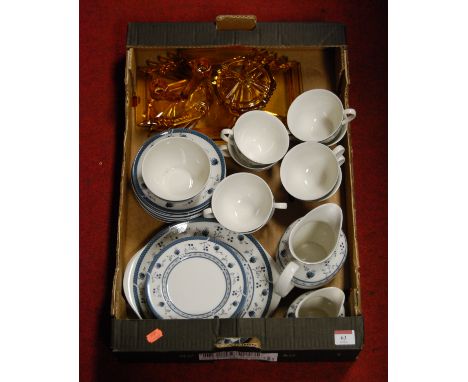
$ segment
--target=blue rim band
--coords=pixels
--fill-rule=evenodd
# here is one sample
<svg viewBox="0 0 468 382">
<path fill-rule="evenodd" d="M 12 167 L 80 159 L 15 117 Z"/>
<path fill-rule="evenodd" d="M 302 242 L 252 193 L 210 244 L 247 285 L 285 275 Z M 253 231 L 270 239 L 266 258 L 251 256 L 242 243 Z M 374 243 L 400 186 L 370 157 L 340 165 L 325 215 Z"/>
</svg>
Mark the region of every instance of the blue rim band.
<svg viewBox="0 0 468 382">
<path fill-rule="evenodd" d="M 238 257 L 233 248 L 218 240 L 205 237 L 206 236 L 195 236 L 191 237 L 187 237 L 178 239 L 173 241 L 165 247 L 159 251 L 157 255 L 153 259 L 151 264 L 147 272 L 148 277 L 145 282 L 145 292 L 147 301 L 150 308 L 152 312 L 157 318 L 164 319 L 164 317 L 160 316 L 156 311 L 152 305 L 150 298 L 150 276 L 152 271 L 154 267 L 161 255 L 174 246 L 180 243 L 193 240 L 198 240 L 209 241 L 219 245 L 229 252 L 238 264 L 242 274 L 243 278 L 243 285 L 244 291 L 247 287 L 246 282 L 246 275 L 243 267 Z M 239 311 L 243 308 L 245 301 L 245 294 L 244 292 L 242 298 L 236 309 L 229 318 L 236 317 Z M 191 315 L 195 318 L 202 315 Z"/>
</svg>

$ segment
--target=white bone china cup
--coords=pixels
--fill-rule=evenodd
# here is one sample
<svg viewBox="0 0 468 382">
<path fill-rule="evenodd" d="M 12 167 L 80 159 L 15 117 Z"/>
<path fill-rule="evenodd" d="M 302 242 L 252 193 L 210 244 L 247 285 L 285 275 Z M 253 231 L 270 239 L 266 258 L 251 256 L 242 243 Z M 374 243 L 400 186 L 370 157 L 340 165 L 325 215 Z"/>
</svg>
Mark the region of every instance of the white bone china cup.
<svg viewBox="0 0 468 382">
<path fill-rule="evenodd" d="M 293 135 L 300 140 L 318 142 L 325 141 L 335 135 L 340 128 L 353 120 L 356 116 L 356 110 L 351 108 L 344 109 L 342 102 L 333 92 L 323 89 L 314 89 L 305 92 L 300 95 L 293 101 L 288 110 L 287 117 L 287 123 L 290 130 Z"/>
<path fill-rule="evenodd" d="M 223 129 L 220 137 L 228 143 L 231 135 L 233 136 L 234 144 L 243 155 L 251 161 L 260 164 L 266 165 L 275 163 L 281 159 L 286 153 L 289 147 L 289 137 L 287 129 L 284 125 L 278 118 L 267 112 L 258 110 L 254 110 L 245 113 L 240 116 L 232 129 Z"/>
<path fill-rule="evenodd" d="M 235 145 L 233 141 L 232 135 L 231 135 L 227 144 L 219 146 L 219 148 L 225 157 L 230 157 L 235 162 L 239 165 L 249 170 L 256 171 L 256 172 L 265 170 L 270 168 L 275 164 L 269 164 L 267 165 L 261 164 L 251 161 L 247 158 L 241 153 L 239 151 Z"/>
<path fill-rule="evenodd" d="M 331 192 L 336 187 L 336 183 L 340 181 L 340 166 L 345 162 L 344 153 L 345 149 L 339 145 L 332 150 L 327 146 L 323 144 L 315 142 L 303 142 L 290 150 L 283 159 L 280 169 L 280 175 L 281 181 L 284 187 L 289 194 L 298 199 L 306 201 L 318 200 Z"/>
<path fill-rule="evenodd" d="M 273 215 L 275 209 L 287 209 L 287 203 L 275 203 L 273 195 L 269 186 L 263 179 L 254 174 L 241 172 L 228 176 L 218 184 L 213 193 L 211 207 L 204 210 L 202 215 L 206 218 L 216 218 L 221 225 L 233 231 L 241 233 L 251 233 L 256 231 L 263 227 Z"/>
<path fill-rule="evenodd" d="M 317 207 L 304 216 L 294 227 L 290 234 L 288 242 L 288 247 L 293 259 L 286 266 L 275 284 L 275 292 L 283 297 L 287 295 L 294 286 L 292 279 L 301 266 L 323 263 L 331 257 L 337 245 L 343 221 L 343 214 L 341 209 L 337 204 L 331 203 L 327 203 Z"/>
<path fill-rule="evenodd" d="M 188 139 L 180 137 L 168 137 L 161 140 L 148 150 L 143 159 L 142 164 L 142 173 L 143 181 L 151 192 L 162 199 L 170 201 L 178 201 L 187 200 L 199 194 L 205 186 L 209 178 L 210 172 L 210 164 L 208 156 L 202 148 L 197 144 Z"/>
<path fill-rule="evenodd" d="M 318 318 L 327 317 L 338 317 L 342 308 L 344 307 L 345 295 L 341 289 L 334 287 L 327 287 L 308 293 L 307 297 L 298 305 L 294 313 L 295 317 L 299 318 L 310 317 Z"/>
</svg>

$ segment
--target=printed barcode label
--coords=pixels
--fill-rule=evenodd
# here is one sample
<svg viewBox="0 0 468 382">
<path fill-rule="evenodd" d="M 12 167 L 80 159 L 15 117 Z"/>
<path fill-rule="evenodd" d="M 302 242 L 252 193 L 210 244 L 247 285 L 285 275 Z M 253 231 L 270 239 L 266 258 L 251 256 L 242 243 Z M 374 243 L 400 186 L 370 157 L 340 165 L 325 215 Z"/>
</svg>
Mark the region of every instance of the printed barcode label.
<svg viewBox="0 0 468 382">
<path fill-rule="evenodd" d="M 355 345 L 355 335 L 354 330 L 336 330 L 334 331 L 335 345 Z"/>
<path fill-rule="evenodd" d="M 228 351 L 223 352 L 209 353 L 199 353 L 199 360 L 203 361 L 204 360 L 222 360 L 231 359 L 254 360 L 259 360 L 271 362 L 277 362 L 278 357 L 278 353 L 266 353 L 250 352 Z"/>
</svg>

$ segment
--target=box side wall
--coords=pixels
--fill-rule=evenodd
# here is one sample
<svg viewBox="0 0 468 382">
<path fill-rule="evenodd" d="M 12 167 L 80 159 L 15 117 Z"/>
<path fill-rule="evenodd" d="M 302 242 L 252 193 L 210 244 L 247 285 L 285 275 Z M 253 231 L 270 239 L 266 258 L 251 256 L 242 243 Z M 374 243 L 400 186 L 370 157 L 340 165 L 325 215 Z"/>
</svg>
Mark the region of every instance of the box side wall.
<svg viewBox="0 0 468 382">
<path fill-rule="evenodd" d="M 215 344 L 221 339 L 228 338 L 256 338 L 260 348 L 248 349 L 246 351 L 276 352 L 297 352 L 331 350 L 340 351 L 361 349 L 363 344 L 363 320 L 362 315 L 342 318 L 302 318 L 298 319 L 280 318 L 227 319 L 199 320 L 113 320 L 113 329 L 112 346 L 114 351 L 123 352 L 131 351 L 160 353 L 169 352 L 187 352 L 208 353 L 227 350 L 216 348 Z M 354 344 L 338 345 L 335 340 L 335 330 L 354 330 Z M 160 329 L 164 335 L 161 339 L 153 343 L 148 343 L 145 336 L 156 328 Z M 242 352 L 247 349 L 241 347 L 231 347 Z"/>
<path fill-rule="evenodd" d="M 128 186 L 127 177 L 130 158 L 130 152 L 127 148 L 132 140 L 133 124 L 134 119 L 132 115 L 134 112 L 132 106 L 132 98 L 135 93 L 135 78 L 133 74 L 136 64 L 134 54 L 134 50 L 131 48 L 127 50 L 124 81 L 125 91 L 125 128 L 123 146 L 123 158 L 121 170 L 120 192 L 119 203 L 118 226 L 117 236 L 116 267 L 114 275 L 112 292 L 111 311 L 111 316 L 121 316 L 122 306 L 121 302 L 122 288 L 122 280 L 125 269 L 126 263 L 121 255 L 122 249 L 125 244 L 127 235 L 127 223 L 126 218 L 128 209 L 128 205 L 126 195 L 132 191 Z"/>
<path fill-rule="evenodd" d="M 360 282 L 360 268 L 357 236 L 356 215 L 356 211 L 354 193 L 353 151 L 352 140 L 352 123 L 349 123 L 347 133 L 344 141 L 346 148 L 346 154 L 345 152 L 346 161 L 344 165 L 346 169 L 345 184 L 346 193 L 347 227 L 349 259 L 351 265 L 350 270 L 350 285 L 349 302 L 350 310 L 353 315 L 361 315 Z M 350 78 L 348 66 L 348 52 L 346 48 L 340 49 L 342 71 L 340 83 L 344 84 L 341 91 L 341 97 L 344 102 L 345 109 L 349 107 L 349 92 Z"/>
</svg>

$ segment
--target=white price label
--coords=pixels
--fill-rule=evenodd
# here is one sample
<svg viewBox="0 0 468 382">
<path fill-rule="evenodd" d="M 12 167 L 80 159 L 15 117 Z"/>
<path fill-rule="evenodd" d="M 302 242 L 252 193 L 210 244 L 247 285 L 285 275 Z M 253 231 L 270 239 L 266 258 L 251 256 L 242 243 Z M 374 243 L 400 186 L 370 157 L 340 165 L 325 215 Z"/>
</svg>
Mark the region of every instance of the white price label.
<svg viewBox="0 0 468 382">
<path fill-rule="evenodd" d="M 273 362 L 277 362 L 278 357 L 278 353 L 267 353 L 251 352 L 229 351 L 223 351 L 225 352 L 207 353 L 199 353 L 199 360 L 205 360 L 209 361 L 214 360 L 238 359 L 247 360 L 259 360 Z"/>
<path fill-rule="evenodd" d="M 335 330 L 334 333 L 335 345 L 355 345 L 355 335 L 354 330 Z"/>
</svg>

